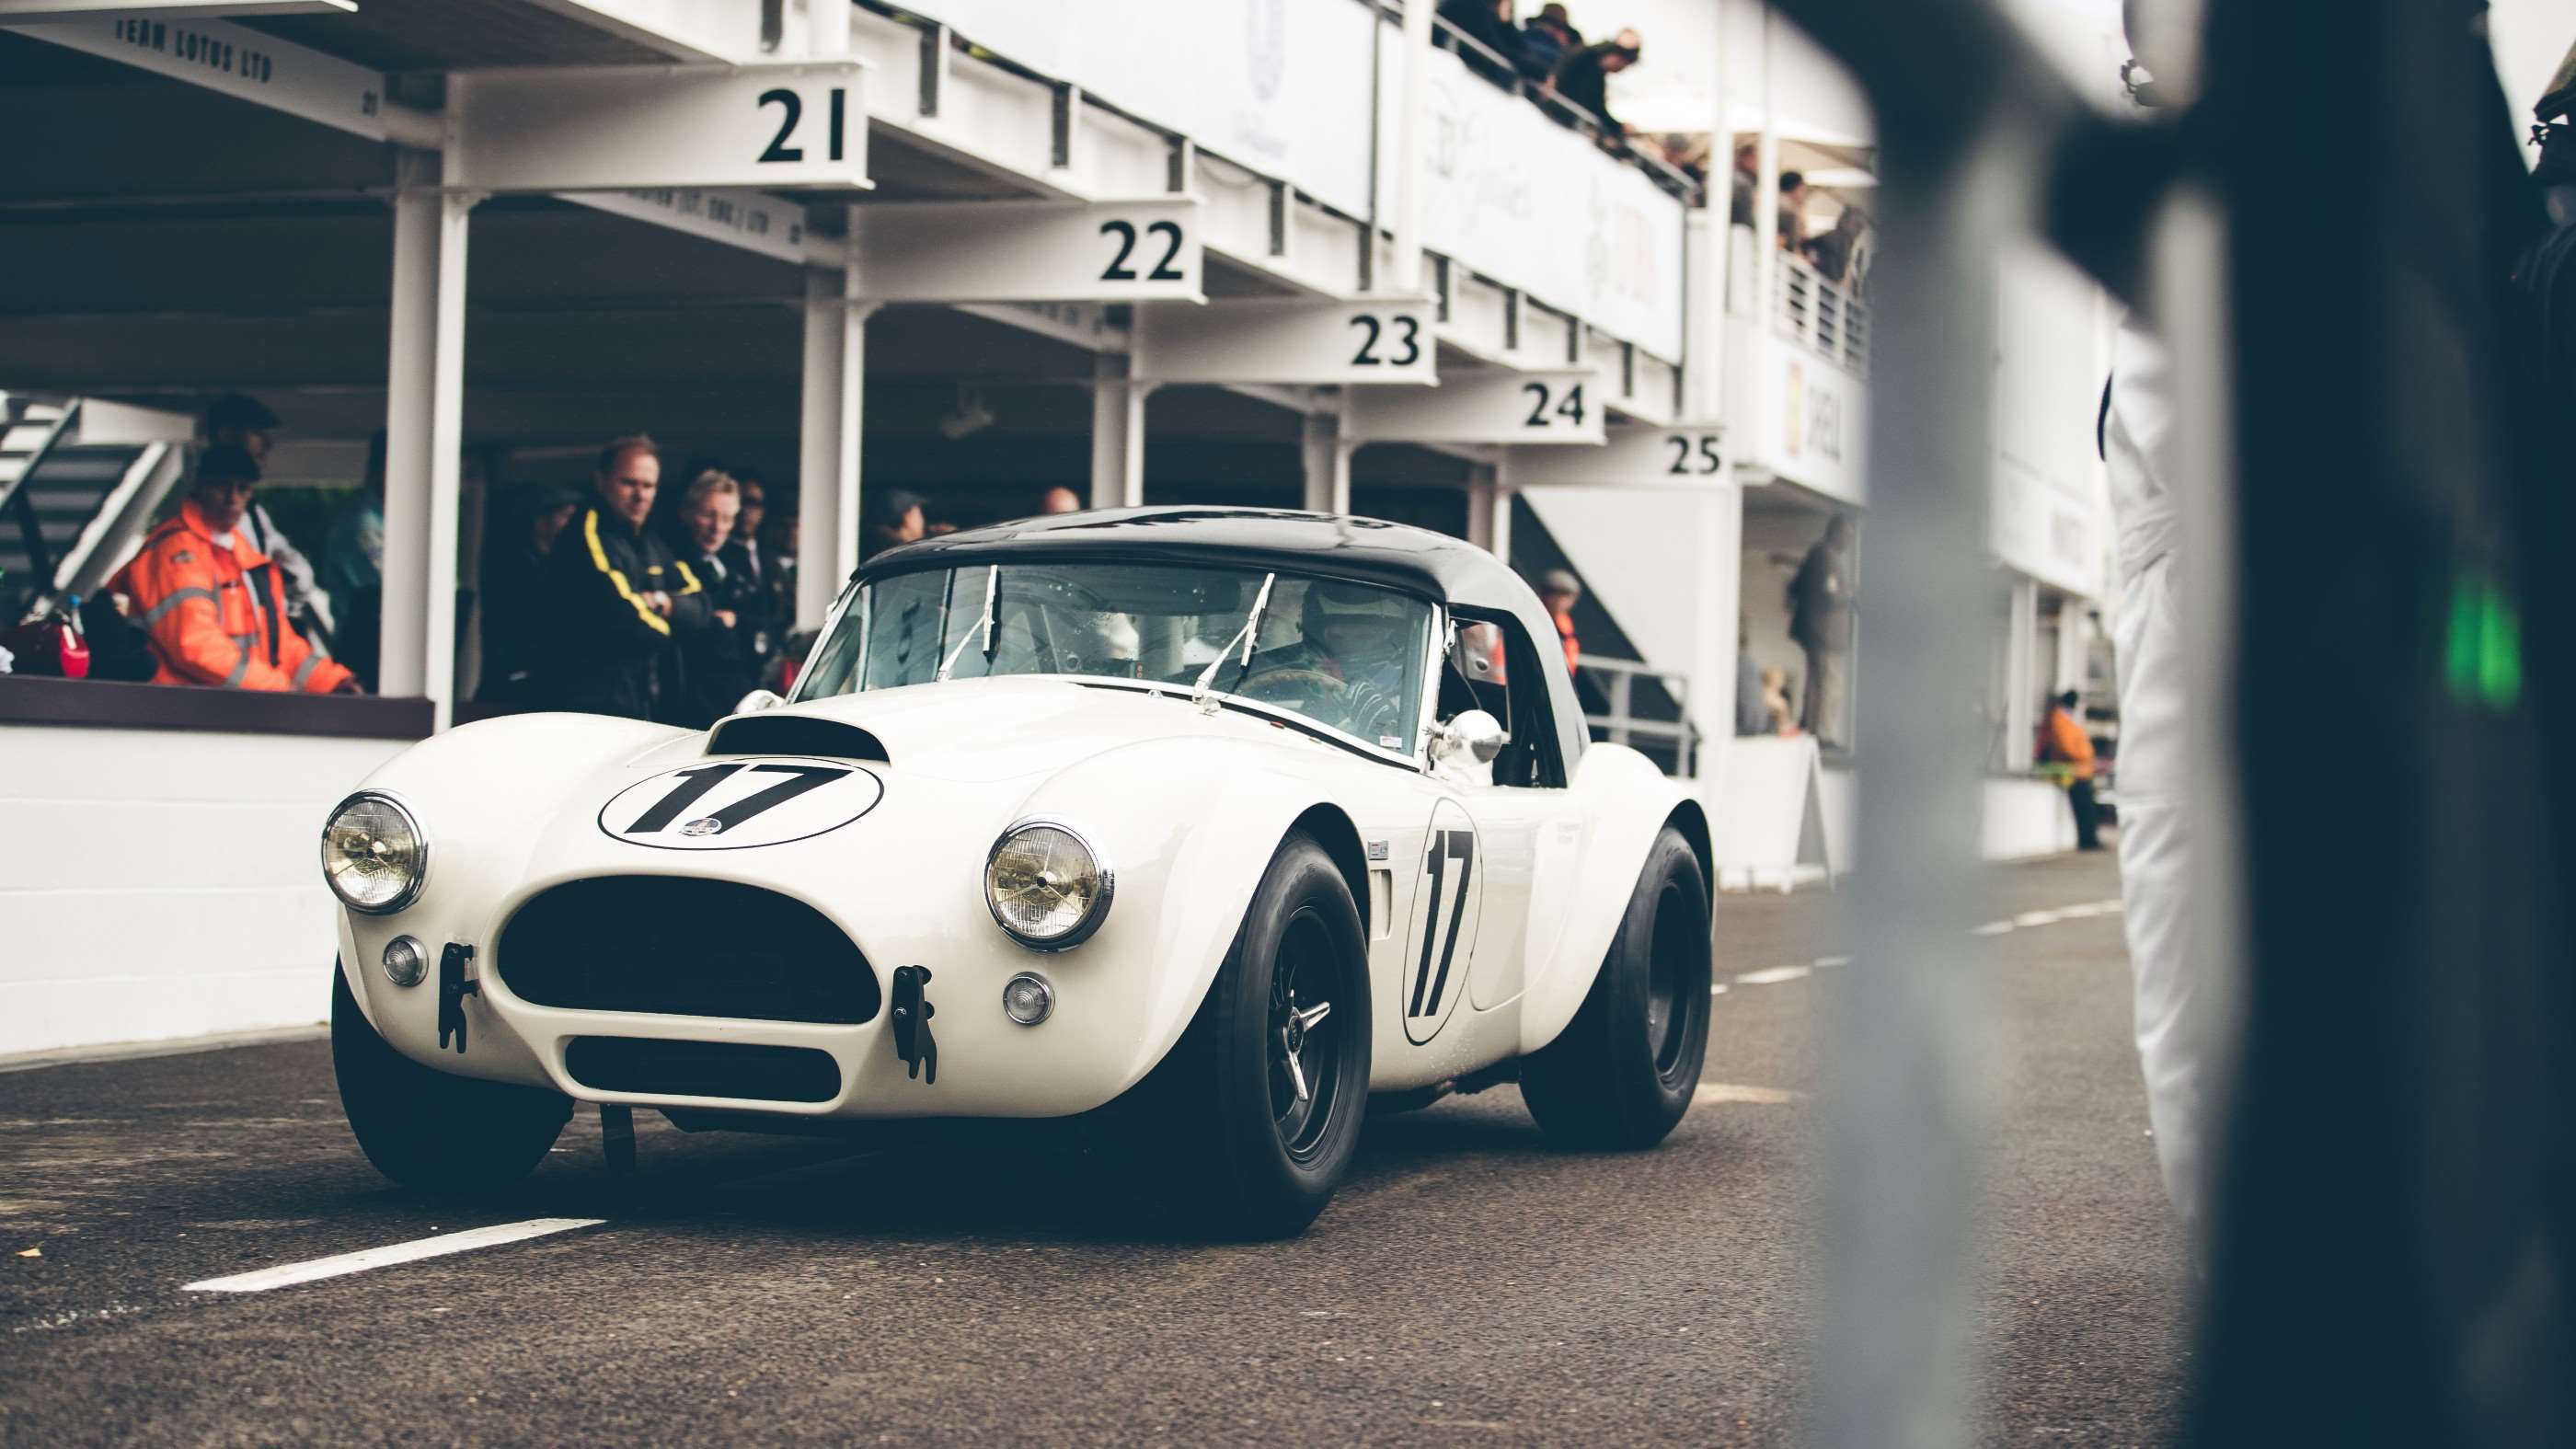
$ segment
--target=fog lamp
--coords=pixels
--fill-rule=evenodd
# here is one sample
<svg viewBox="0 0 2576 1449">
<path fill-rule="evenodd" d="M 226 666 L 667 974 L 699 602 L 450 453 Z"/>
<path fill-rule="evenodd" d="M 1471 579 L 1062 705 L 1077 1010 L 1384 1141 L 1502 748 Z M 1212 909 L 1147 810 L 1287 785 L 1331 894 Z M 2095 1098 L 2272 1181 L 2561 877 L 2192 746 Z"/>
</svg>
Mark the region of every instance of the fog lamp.
<svg viewBox="0 0 2576 1449">
<path fill-rule="evenodd" d="M 1045 978 L 1034 973 L 1024 972 L 1014 976 L 1006 983 L 1003 995 L 1003 1005 L 1006 1015 L 1018 1025 L 1033 1027 L 1045 1021 L 1051 1014 L 1053 1002 L 1052 988 Z"/>
<path fill-rule="evenodd" d="M 382 966 L 387 979 L 399 987 L 412 987 L 424 979 L 428 963 L 426 948 L 412 936 L 401 935 L 388 942 L 382 955 Z"/>
</svg>

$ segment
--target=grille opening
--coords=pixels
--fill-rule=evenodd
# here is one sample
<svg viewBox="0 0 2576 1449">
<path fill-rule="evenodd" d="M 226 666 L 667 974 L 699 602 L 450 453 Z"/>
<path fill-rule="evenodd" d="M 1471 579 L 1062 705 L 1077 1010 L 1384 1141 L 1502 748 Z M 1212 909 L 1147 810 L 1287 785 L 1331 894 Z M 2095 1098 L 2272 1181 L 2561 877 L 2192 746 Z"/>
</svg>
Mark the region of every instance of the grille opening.
<svg viewBox="0 0 2576 1449">
<path fill-rule="evenodd" d="M 725 754 L 763 754 L 796 755 L 890 763 L 890 757 L 881 741 L 871 731 L 842 722 L 802 715 L 763 713 L 724 720 L 711 732 L 706 752 L 709 756 Z"/>
<path fill-rule="evenodd" d="M 544 891 L 519 908 L 500 934 L 493 967 L 508 991 L 533 1004 L 559 1008 L 836 1024 L 861 1024 L 876 1016 L 882 1001 L 876 974 L 850 938 L 812 906 L 749 884 L 683 877 L 614 876 L 575 881 Z"/>
<path fill-rule="evenodd" d="M 783 1046 L 617 1037 L 577 1037 L 566 1043 L 566 1071 L 578 1082 L 591 1089 L 661 1096 L 691 1096 L 798 1102 L 825 1102 L 838 1095 L 841 1083 L 838 1065 L 828 1053 L 815 1049 Z"/>
</svg>

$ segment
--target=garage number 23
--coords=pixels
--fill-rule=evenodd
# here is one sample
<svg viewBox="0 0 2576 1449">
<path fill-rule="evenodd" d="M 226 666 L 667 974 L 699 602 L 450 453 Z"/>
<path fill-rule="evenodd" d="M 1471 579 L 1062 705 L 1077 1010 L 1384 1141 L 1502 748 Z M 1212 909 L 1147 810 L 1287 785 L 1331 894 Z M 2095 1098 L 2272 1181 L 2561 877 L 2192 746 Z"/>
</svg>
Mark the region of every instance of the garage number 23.
<svg viewBox="0 0 2576 1449">
<path fill-rule="evenodd" d="M 1409 1018 L 1439 1016 L 1468 902 L 1475 857 L 1475 836 L 1472 830 L 1446 829 L 1429 832 L 1426 865 L 1430 895 L 1420 960 L 1415 971 L 1407 1014 Z M 1449 908 L 1445 923 L 1441 914 L 1445 898 Z M 1456 868 L 1454 874 L 1446 868 L 1454 861 Z"/>
</svg>

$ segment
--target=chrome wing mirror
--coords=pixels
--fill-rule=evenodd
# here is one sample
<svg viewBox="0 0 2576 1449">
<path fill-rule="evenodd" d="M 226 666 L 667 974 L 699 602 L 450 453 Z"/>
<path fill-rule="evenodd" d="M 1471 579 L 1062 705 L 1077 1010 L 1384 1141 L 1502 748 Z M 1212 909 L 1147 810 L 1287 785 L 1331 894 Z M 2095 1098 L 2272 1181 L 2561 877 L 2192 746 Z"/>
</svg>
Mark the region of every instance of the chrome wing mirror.
<svg viewBox="0 0 2576 1449">
<path fill-rule="evenodd" d="M 1464 757 L 1480 764 L 1489 763 L 1497 757 L 1508 738 L 1502 724 L 1491 713 L 1472 708 L 1435 727 L 1432 740 L 1432 749 L 1436 758 L 1444 761 Z"/>
<path fill-rule="evenodd" d="M 772 709 L 786 703 L 782 696 L 765 688 L 757 688 L 746 694 L 736 705 L 734 714 L 748 714 Z"/>
</svg>

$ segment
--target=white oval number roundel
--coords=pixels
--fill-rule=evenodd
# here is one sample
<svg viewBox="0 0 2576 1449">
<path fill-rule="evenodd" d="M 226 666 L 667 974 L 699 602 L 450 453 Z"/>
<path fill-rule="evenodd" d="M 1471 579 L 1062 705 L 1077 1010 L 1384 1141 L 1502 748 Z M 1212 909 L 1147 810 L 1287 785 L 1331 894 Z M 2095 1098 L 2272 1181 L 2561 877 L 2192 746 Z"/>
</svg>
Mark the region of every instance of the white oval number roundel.
<svg viewBox="0 0 2576 1449">
<path fill-rule="evenodd" d="M 807 758 L 712 759 L 650 777 L 625 788 L 607 802 L 598 816 L 602 831 L 636 846 L 681 850 L 736 849 L 790 843 L 826 833 L 863 816 L 881 800 L 884 786 L 874 773 L 847 763 Z"/>
</svg>

